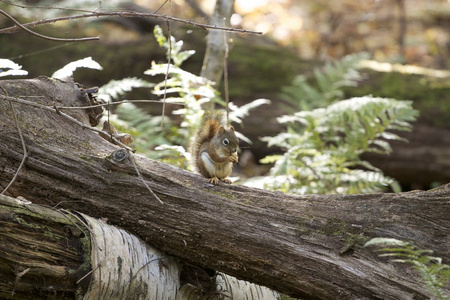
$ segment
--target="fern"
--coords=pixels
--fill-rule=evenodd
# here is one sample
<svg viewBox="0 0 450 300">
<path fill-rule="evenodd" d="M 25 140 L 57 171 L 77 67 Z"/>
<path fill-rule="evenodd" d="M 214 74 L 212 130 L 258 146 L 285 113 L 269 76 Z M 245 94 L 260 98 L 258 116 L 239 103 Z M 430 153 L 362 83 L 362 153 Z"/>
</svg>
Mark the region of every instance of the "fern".
<svg viewBox="0 0 450 300">
<path fill-rule="evenodd" d="M 163 160 L 170 163 L 180 166 L 185 166 L 184 161 L 180 165 L 177 161 L 181 157 L 186 159 L 186 153 L 185 149 L 188 145 L 199 125 L 204 112 L 202 106 L 205 103 L 212 101 L 221 105 L 226 105 L 220 98 L 219 92 L 214 89 L 212 82 L 205 78 L 196 75 L 186 71 L 181 68 L 181 64 L 196 52 L 192 50 L 182 50 L 183 42 L 171 37 L 171 42 L 164 36 L 161 28 L 157 25 L 154 30 L 154 34 L 159 45 L 167 50 L 167 56 L 171 58 L 172 64 L 162 64 L 152 63 L 152 67 L 143 73 L 152 76 L 162 75 L 166 76 L 167 71 L 169 76 L 167 80 L 157 83 L 154 87 L 152 93 L 162 98 L 166 93 L 166 102 L 171 103 L 182 104 L 183 107 L 172 112 L 175 115 L 179 115 L 182 119 L 178 133 L 185 138 L 181 144 L 181 148 L 172 144 L 163 145 L 157 148 L 164 152 Z M 248 114 L 250 110 L 270 101 L 263 99 L 259 99 L 240 107 L 230 104 L 230 121 L 241 123 L 241 119 Z M 248 142 L 251 142 L 241 134 L 237 132 L 238 137 Z"/>
<path fill-rule="evenodd" d="M 182 139 L 177 127 L 169 120 L 165 120 L 163 127 L 161 127 L 161 116 L 152 116 L 145 112 L 141 109 L 130 103 L 119 105 L 115 112 L 115 116 L 123 122 L 119 122 L 113 118 L 113 122 L 116 128 L 121 132 L 127 132 L 134 136 L 134 140 L 133 147 L 140 153 L 154 159 L 158 159 L 161 158 L 161 153 L 156 149 L 159 145 L 170 144 L 170 145 L 180 143 Z"/>
<path fill-rule="evenodd" d="M 163 81 L 155 85 L 153 90 L 153 94 L 162 97 L 166 92 L 168 96 L 165 100 L 169 103 L 173 103 L 184 104 L 183 108 L 173 111 L 173 114 L 182 116 L 181 128 L 184 128 L 186 141 L 189 141 L 189 137 L 193 135 L 194 130 L 197 128 L 203 112 L 201 105 L 210 101 L 217 101 L 218 97 L 218 92 L 212 87 L 212 83 L 208 80 L 204 78 L 183 70 L 179 66 L 195 52 L 190 50 L 182 51 L 183 41 L 176 41 L 174 37 L 171 37 L 171 44 L 163 34 L 162 30 L 159 26 L 155 26 L 154 35 L 160 46 L 167 50 L 167 57 L 171 56 L 172 65 L 153 63 L 150 69 L 146 70 L 144 74 L 152 76 L 161 75 L 166 75 L 166 71 L 170 76 L 167 81 Z M 185 143 L 185 147 L 189 143 Z"/>
<path fill-rule="evenodd" d="M 118 99 L 134 88 L 144 88 L 142 87 L 149 88 L 154 86 L 154 85 L 142 79 L 134 78 L 126 78 L 119 80 L 111 80 L 106 84 L 99 88 L 97 97 L 102 100 L 106 102 L 112 102 L 113 99 Z"/>
<path fill-rule="evenodd" d="M 159 45 L 167 50 L 167 55 L 173 63 L 169 65 L 152 63 L 151 68 L 143 73 L 150 76 L 165 75 L 168 71 L 168 79 L 155 84 L 136 78 L 127 78 L 120 80 L 112 80 L 98 90 L 98 98 L 106 102 L 110 102 L 123 96 L 134 88 L 152 88 L 152 93 L 162 98 L 166 93 L 165 102 L 184 106 L 171 112 L 175 115 L 179 115 L 182 121 L 179 128 L 167 115 L 161 128 L 162 116 L 151 116 L 137 107 L 129 103 L 118 106 L 111 118 L 117 130 L 121 132 L 127 132 L 133 135 L 135 139 L 133 146 L 141 153 L 149 157 L 156 159 L 187 169 L 188 165 L 189 153 L 185 150 L 189 143 L 190 138 L 199 125 L 203 113 L 202 104 L 210 101 L 214 101 L 220 104 L 225 104 L 219 98 L 219 93 L 212 87 L 212 83 L 204 78 L 183 70 L 180 65 L 196 52 L 191 50 L 182 50 L 183 42 L 171 37 L 170 41 L 164 36 L 161 28 L 156 26 L 154 32 L 155 37 Z M 242 118 L 248 114 L 250 110 L 269 101 L 264 99 L 259 99 L 240 107 L 231 104 L 230 120 L 240 123 Z M 245 137 L 237 133 L 245 141 Z"/>
<path fill-rule="evenodd" d="M 170 44 L 168 40 L 164 35 L 160 26 L 156 25 L 154 29 L 154 35 L 160 47 L 167 49 L 166 55 L 168 60 L 169 58 L 173 61 L 174 66 L 180 67 L 182 63 L 190 57 L 195 54 L 195 50 L 181 50 L 183 46 L 183 41 L 177 41 L 172 35 L 170 38 Z"/>
<path fill-rule="evenodd" d="M 0 77 L 9 76 L 21 76 L 26 75 L 29 73 L 27 71 L 23 70 L 22 71 L 22 66 L 19 65 L 8 59 L 1 59 L 0 57 Z"/>
<path fill-rule="evenodd" d="M 287 101 L 290 105 L 282 107 L 287 112 L 294 110 L 309 110 L 326 106 L 342 99 L 345 95 L 341 88 L 356 86 L 357 82 L 362 79 L 362 75 L 357 70 L 360 62 L 368 57 L 368 53 L 359 53 L 346 56 L 341 60 L 326 63 L 322 69 L 315 69 L 313 72 L 315 85 L 310 84 L 304 75 L 300 75 L 296 77 L 291 85 L 282 87 L 283 99 Z"/>
<path fill-rule="evenodd" d="M 411 107 L 411 102 L 380 98 L 366 97 L 360 97 L 338 102 L 326 108 L 319 108 L 312 111 L 304 111 L 278 118 L 279 123 L 287 125 L 287 131 L 276 136 L 263 138 L 271 146 L 276 146 L 286 149 L 284 155 L 264 158 L 261 162 L 265 163 L 276 162 L 271 171 L 271 177 L 266 178 L 266 187 L 294 193 L 350 193 L 373 192 L 379 191 L 388 186 L 395 192 L 401 191 L 398 183 L 393 179 L 383 175 L 381 171 L 367 162 L 360 159 L 360 155 L 365 152 L 390 153 L 391 149 L 386 140 L 404 140 L 388 130 L 410 130 L 409 121 L 415 120 L 418 112 Z"/>
<path fill-rule="evenodd" d="M 87 68 L 101 70 L 103 69 L 100 64 L 93 60 L 92 57 L 86 57 L 86 58 L 71 62 L 64 66 L 63 68 L 59 69 L 53 73 L 51 77 L 53 78 L 62 79 L 69 77 L 73 77 L 73 74 L 76 69 L 81 68 Z"/>
<path fill-rule="evenodd" d="M 442 258 L 427 255 L 434 252 L 430 250 L 423 250 L 419 249 L 407 242 L 390 238 L 373 238 L 364 245 L 364 247 L 373 245 L 378 246 L 388 246 L 388 248 L 383 248 L 378 251 L 383 253 L 379 256 L 386 257 L 394 257 L 393 262 L 397 262 L 411 264 L 421 277 L 430 293 L 438 299 L 450 299 L 450 295 L 444 291 L 445 286 L 450 282 L 450 265 L 442 264 Z"/>
</svg>

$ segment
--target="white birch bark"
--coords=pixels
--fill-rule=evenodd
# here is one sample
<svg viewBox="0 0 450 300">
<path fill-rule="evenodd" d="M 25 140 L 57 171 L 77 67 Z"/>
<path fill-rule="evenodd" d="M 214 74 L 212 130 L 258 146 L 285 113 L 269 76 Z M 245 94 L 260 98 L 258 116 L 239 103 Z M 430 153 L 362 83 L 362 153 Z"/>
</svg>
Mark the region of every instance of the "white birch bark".
<svg viewBox="0 0 450 300">
<path fill-rule="evenodd" d="M 113 300 L 132 299 L 143 299 L 160 300 L 174 299 L 180 286 L 179 277 L 179 268 L 174 259 L 163 254 L 156 249 L 148 245 L 139 238 L 113 226 L 107 224 L 100 220 L 95 219 L 83 214 L 84 218 L 90 228 L 92 245 L 91 258 L 91 265 L 93 269 L 92 277 L 88 291 L 84 296 L 83 300 L 96 299 L 109 299 Z"/>
<path fill-rule="evenodd" d="M 180 268 L 174 259 L 165 255 L 135 236 L 123 230 L 107 224 L 100 220 L 82 214 L 90 230 L 91 236 L 91 265 L 93 270 L 88 291 L 84 296 L 82 300 L 101 299 L 120 300 L 124 299 L 163 300 L 173 299 L 180 300 L 217 300 L 236 299 L 259 300 L 275 300 L 279 297 L 278 293 L 267 288 L 220 273 L 216 277 L 216 290 L 203 293 L 195 286 L 185 284 L 180 289 Z"/>
</svg>

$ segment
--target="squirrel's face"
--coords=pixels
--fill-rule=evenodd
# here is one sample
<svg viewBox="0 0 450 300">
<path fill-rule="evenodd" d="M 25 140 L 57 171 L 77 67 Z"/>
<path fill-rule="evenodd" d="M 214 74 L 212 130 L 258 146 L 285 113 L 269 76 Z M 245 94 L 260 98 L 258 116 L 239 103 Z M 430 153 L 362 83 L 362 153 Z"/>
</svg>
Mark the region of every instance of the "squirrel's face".
<svg viewBox="0 0 450 300">
<path fill-rule="evenodd" d="M 230 155 L 236 152 L 237 152 L 239 142 L 237 137 L 232 126 L 229 126 L 229 128 L 223 128 L 223 130 L 220 130 L 218 136 L 217 134 L 218 140 L 219 145 L 220 143 L 220 148 L 221 148 L 224 155 Z"/>
<path fill-rule="evenodd" d="M 229 154 L 231 154 L 237 151 L 238 143 L 239 142 L 233 142 L 228 138 L 226 137 L 222 139 L 222 143 L 223 147 L 224 147 L 229 150 Z"/>
</svg>

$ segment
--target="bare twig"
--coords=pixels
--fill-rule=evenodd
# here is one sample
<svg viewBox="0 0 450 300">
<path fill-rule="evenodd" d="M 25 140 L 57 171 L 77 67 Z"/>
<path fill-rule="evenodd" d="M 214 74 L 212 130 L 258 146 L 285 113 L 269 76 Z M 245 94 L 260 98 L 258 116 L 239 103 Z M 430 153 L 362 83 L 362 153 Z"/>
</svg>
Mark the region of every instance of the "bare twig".
<svg viewBox="0 0 450 300">
<path fill-rule="evenodd" d="M 83 276 L 75 282 L 77 283 L 75 284 L 78 284 L 86 278 L 91 274 L 97 270 L 97 269 L 101 267 L 101 263 L 98 263 L 96 267 L 93 268 Z M 99 276 L 101 276 L 100 274 Z"/>
<path fill-rule="evenodd" d="M 22 134 L 17 117 L 17 116 L 13 103 L 10 101 L 8 101 L 10 105 L 15 123 L 17 128 L 20 139 L 22 144 L 23 150 L 23 157 L 21 162 L 15 174 L 9 183 L 3 190 L 0 194 L 1 195 L 3 195 L 15 181 L 26 160 L 28 156 L 28 153 L 26 147 L 25 141 Z M 0 86 L 6 97 L 9 97 L 7 91 L 1 86 Z"/>
<path fill-rule="evenodd" d="M 166 20 L 168 31 L 168 41 L 169 45 L 168 54 L 168 59 L 167 68 L 164 81 L 164 85 L 163 104 L 162 111 L 161 128 L 163 128 L 164 122 L 165 112 L 165 108 L 167 93 L 167 83 L 169 72 L 171 62 L 172 46 L 172 40 L 170 27 L 170 23 L 167 21 Z"/>
<path fill-rule="evenodd" d="M 224 79 L 223 77 L 224 83 L 224 93 L 226 105 L 226 120 L 228 124 L 230 123 L 229 116 L 229 91 L 228 72 L 228 60 L 229 50 L 227 36 L 225 32 L 224 34 L 225 56 L 224 57 L 224 69 L 223 73 Z"/>
<path fill-rule="evenodd" d="M 6 91 L 2 88 L 6 95 L 0 95 L 0 98 L 9 101 L 12 106 L 12 102 L 16 102 L 22 104 L 28 105 L 49 111 L 55 112 L 64 117 L 75 123 L 83 128 L 91 130 L 99 133 L 103 133 L 102 131 L 94 127 L 91 127 L 86 125 L 74 118 L 68 115 L 63 112 L 57 107 L 48 106 L 44 105 L 18 98 L 8 96 Z M 155 194 L 145 181 L 139 171 L 132 155 L 130 155 L 132 162 L 137 174 L 140 179 L 155 198 L 162 204 L 164 204 L 162 200 Z M 114 137 L 110 138 L 117 144 L 121 146 L 131 153 L 134 153 L 134 150 L 121 142 Z M 17 174 L 23 164 L 24 160 L 23 160 L 19 169 L 13 179 L 10 183 L 5 189 L 2 193 L 3 194 L 9 186 L 10 186 L 17 176 Z M 25 154 L 26 152 L 25 145 L 23 141 L 24 148 Z M 19 128 L 20 136 L 22 136 L 20 130 Z M 17 126 L 19 124 L 16 122 Z"/>
<path fill-rule="evenodd" d="M 62 110 L 71 110 L 84 109 L 88 109 L 105 106 L 113 105 L 117 105 L 125 103 L 158 103 L 162 104 L 163 103 L 159 100 L 123 100 L 121 101 L 104 103 L 86 106 L 73 107 L 71 106 L 56 106 L 57 109 Z M 178 102 L 173 102 L 170 104 L 177 105 L 187 105 L 184 103 Z"/>
<path fill-rule="evenodd" d="M 145 186 L 151 193 L 160 203 L 160 204 L 164 204 L 164 203 L 153 191 L 148 185 L 145 181 L 138 169 L 137 165 L 133 156 L 131 155 L 129 156 L 132 163 L 139 178 L 143 183 Z"/>
<path fill-rule="evenodd" d="M 87 125 L 72 117 L 61 111 L 55 106 L 54 107 L 43 105 L 33 102 L 18 98 L 6 96 L 4 95 L 0 95 L 0 98 L 6 100 L 14 102 L 32 106 L 35 107 L 45 110 L 55 112 L 67 119 L 75 123 L 83 128 L 99 133 L 103 133 L 102 131 L 94 127 L 87 126 Z M 121 146 L 129 151 L 134 152 L 134 150 L 113 137 L 112 139 L 116 144 Z"/>
<path fill-rule="evenodd" d="M 262 32 L 248 30 L 229 27 L 220 26 L 204 24 L 199 23 L 174 17 L 153 13 L 143 13 L 124 11 L 114 11 L 110 12 L 92 12 L 85 14 L 69 16 L 47 19 L 39 20 L 31 23 L 21 24 L 24 27 L 29 27 L 38 25 L 42 24 L 53 23 L 59 21 L 68 20 L 72 20 L 86 18 L 96 18 L 106 16 L 129 17 L 148 17 L 181 23 L 201 28 L 205 30 L 219 30 L 231 32 L 241 33 L 262 35 Z M 9 33 L 14 32 L 18 30 L 17 26 L 14 26 L 6 28 L 0 30 L 0 33 Z"/>
<path fill-rule="evenodd" d="M 14 18 L 4 11 L 0 9 L 0 13 L 12 21 L 19 27 L 25 31 L 31 34 L 41 38 L 54 41 L 65 42 L 78 42 L 82 41 L 99 40 L 99 37 L 95 37 L 79 38 L 78 39 L 74 38 L 67 39 L 63 38 L 57 38 L 51 37 L 34 32 L 29 29 L 16 20 Z"/>
<path fill-rule="evenodd" d="M 26 5 L 15 2 L 13 2 L 5 0 L 0 0 L 0 2 L 6 3 L 6 4 L 22 8 L 37 9 L 59 10 L 69 11 L 82 12 L 92 12 L 89 10 L 79 9 L 62 7 L 52 6 L 42 6 L 30 5 Z"/>
<path fill-rule="evenodd" d="M 154 13 L 156 13 L 160 11 L 165 5 L 168 1 L 171 1 L 169 0 L 165 0 L 162 5 L 153 12 Z"/>
<path fill-rule="evenodd" d="M 24 54 L 20 54 L 16 56 L 8 57 L 8 59 L 12 60 L 21 59 L 27 57 L 36 55 L 41 53 L 50 52 L 50 51 L 71 45 L 71 43 L 67 42 L 66 43 L 60 44 L 55 45 L 55 46 L 44 48 L 40 50 L 29 52 Z"/>
</svg>

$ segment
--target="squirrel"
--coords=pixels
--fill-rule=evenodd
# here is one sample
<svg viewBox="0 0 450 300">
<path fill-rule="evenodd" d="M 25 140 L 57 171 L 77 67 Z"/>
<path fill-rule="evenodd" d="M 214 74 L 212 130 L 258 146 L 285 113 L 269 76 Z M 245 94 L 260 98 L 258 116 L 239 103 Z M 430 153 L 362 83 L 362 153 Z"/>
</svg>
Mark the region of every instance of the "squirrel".
<svg viewBox="0 0 450 300">
<path fill-rule="evenodd" d="M 231 185 L 231 180 L 226 178 L 231 174 L 233 166 L 238 162 L 238 158 L 237 151 L 239 142 L 234 130 L 233 126 L 227 124 L 226 116 L 223 110 L 217 110 L 213 112 L 206 111 L 202 119 L 201 124 L 197 132 L 195 133 L 193 142 L 190 148 L 193 165 L 200 174 L 209 179 L 209 183 L 218 184 L 220 180 Z"/>
</svg>

